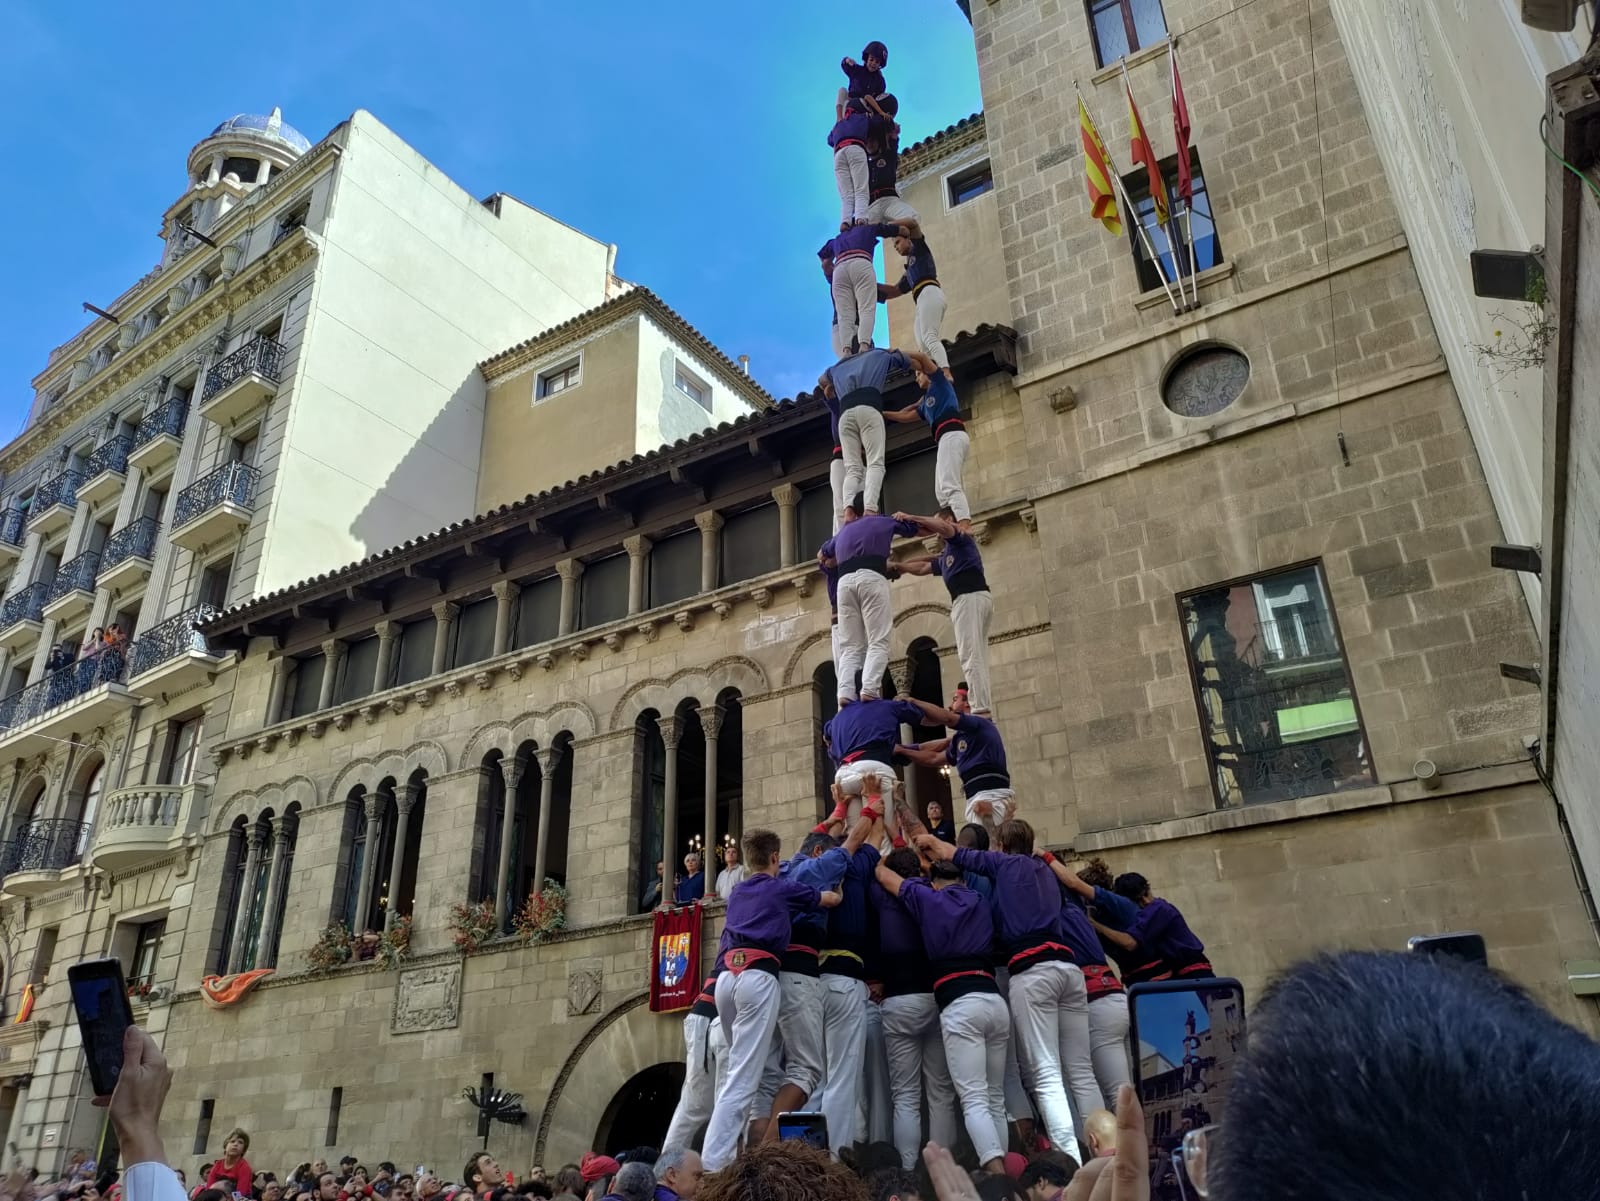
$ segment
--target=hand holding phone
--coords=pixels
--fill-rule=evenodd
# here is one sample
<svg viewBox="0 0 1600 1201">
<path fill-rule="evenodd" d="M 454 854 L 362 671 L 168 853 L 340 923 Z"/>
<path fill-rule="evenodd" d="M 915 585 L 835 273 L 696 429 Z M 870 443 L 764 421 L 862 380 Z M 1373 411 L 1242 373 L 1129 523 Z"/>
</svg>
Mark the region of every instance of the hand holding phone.
<svg viewBox="0 0 1600 1201">
<path fill-rule="evenodd" d="M 68 970 L 70 990 L 95 1097 L 111 1097 L 122 1069 L 124 1035 L 133 1022 L 126 983 L 119 960 L 114 957 L 73 964 Z"/>
<path fill-rule="evenodd" d="M 800 1141 L 824 1151 L 829 1151 L 829 1139 L 826 1115 L 818 1111 L 786 1111 L 777 1116 L 779 1140 Z"/>
</svg>

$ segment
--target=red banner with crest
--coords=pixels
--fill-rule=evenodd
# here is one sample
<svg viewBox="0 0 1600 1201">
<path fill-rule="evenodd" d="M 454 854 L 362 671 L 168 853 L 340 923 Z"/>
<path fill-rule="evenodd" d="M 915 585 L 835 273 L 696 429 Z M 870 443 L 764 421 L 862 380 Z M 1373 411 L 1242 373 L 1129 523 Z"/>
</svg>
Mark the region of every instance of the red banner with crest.
<svg viewBox="0 0 1600 1201">
<path fill-rule="evenodd" d="M 651 1012 L 668 1013 L 686 1010 L 693 1004 L 701 983 L 700 972 L 702 920 L 700 902 L 687 907 L 658 909 L 654 914 L 649 999 Z"/>
</svg>

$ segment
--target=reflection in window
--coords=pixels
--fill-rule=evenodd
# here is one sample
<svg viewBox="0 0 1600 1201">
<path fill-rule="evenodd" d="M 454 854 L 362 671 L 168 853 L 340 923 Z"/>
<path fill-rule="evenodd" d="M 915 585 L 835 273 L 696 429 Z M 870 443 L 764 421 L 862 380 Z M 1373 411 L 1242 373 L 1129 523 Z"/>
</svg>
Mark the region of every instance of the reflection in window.
<svg viewBox="0 0 1600 1201">
<path fill-rule="evenodd" d="M 1218 804 L 1229 807 L 1372 785 L 1374 777 L 1348 670 L 1320 565 L 1309 565 L 1180 597 L 1188 650 Z"/>
<path fill-rule="evenodd" d="M 1142 168 L 1135 174 L 1124 177 L 1124 184 L 1139 220 L 1139 227 L 1129 226 L 1128 235 L 1132 244 L 1141 291 L 1153 291 L 1163 285 L 1146 247 L 1146 238 L 1161 263 L 1167 282 L 1191 276 L 1191 242 L 1193 247 L 1192 270 L 1197 274 L 1224 262 L 1212 215 L 1212 207 L 1198 154 L 1191 147 L 1192 201 L 1189 212 L 1178 191 L 1176 155 L 1161 160 L 1160 168 L 1168 196 L 1170 216 L 1165 226 L 1157 222 L 1147 174 Z"/>
<path fill-rule="evenodd" d="M 1168 35 L 1160 0 L 1087 0 L 1098 65 L 1104 67 L 1133 52 L 1156 44 Z"/>
</svg>

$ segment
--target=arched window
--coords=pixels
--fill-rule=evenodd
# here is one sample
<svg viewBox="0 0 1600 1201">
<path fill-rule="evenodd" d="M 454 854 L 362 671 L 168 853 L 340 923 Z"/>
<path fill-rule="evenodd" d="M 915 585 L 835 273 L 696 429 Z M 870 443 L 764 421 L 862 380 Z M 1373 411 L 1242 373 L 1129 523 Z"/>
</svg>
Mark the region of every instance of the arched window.
<svg viewBox="0 0 1600 1201">
<path fill-rule="evenodd" d="M 365 787 L 357 784 L 348 794 L 344 810 L 341 843 L 342 851 L 335 880 L 334 894 L 336 902 L 333 918 L 353 931 L 355 927 L 361 882 L 366 855 Z"/>
<path fill-rule="evenodd" d="M 290 883 L 293 879 L 293 865 L 297 845 L 298 827 L 301 809 L 298 802 L 290 805 L 281 819 L 274 849 L 272 880 L 273 903 L 268 916 L 267 934 L 262 940 L 262 949 L 255 966 L 276 966 Z"/>
<path fill-rule="evenodd" d="M 96 757 L 80 776 L 81 786 L 74 789 L 69 799 L 68 820 L 82 822 L 75 835 L 76 840 L 74 861 L 81 860 L 93 830 L 102 796 L 106 767 L 105 761 Z"/>
<path fill-rule="evenodd" d="M 823 729 L 838 711 L 837 680 L 834 663 L 828 660 L 818 665 L 813 675 L 813 744 L 814 784 L 818 818 L 825 816 L 831 808 L 830 791 L 834 776 L 834 767 L 828 750 L 823 740 Z"/>
<path fill-rule="evenodd" d="M 652 907 L 644 902 L 657 882 L 657 864 L 662 861 L 665 755 L 665 748 L 659 725 L 657 711 L 650 709 L 640 714 L 635 723 L 635 795 L 641 816 L 639 824 L 639 852 L 636 867 L 636 883 L 633 912 L 642 912 Z"/>
<path fill-rule="evenodd" d="M 556 755 L 552 771 L 551 812 L 548 828 L 545 876 L 565 886 L 567 879 L 567 873 L 574 760 L 574 739 L 570 731 L 562 731 L 555 737 L 553 745 Z M 542 887 L 543 881 L 535 881 L 535 887 Z"/>
<path fill-rule="evenodd" d="M 212 971 L 216 974 L 227 974 L 230 951 L 239 917 L 240 899 L 244 892 L 248 855 L 247 847 L 249 828 L 248 820 L 241 814 L 230 827 L 222 874 L 221 903 L 218 913 L 219 940 L 212 949 Z"/>
<path fill-rule="evenodd" d="M 959 810 L 952 807 L 951 792 L 952 772 L 913 763 L 901 772 L 907 784 L 908 799 L 920 818 L 926 820 L 928 804 L 936 802 L 941 805 L 944 815 L 959 826 Z M 934 640 L 920 637 L 907 648 L 910 671 L 910 694 L 920 700 L 942 705 L 947 704 L 948 696 L 943 684 L 940 662 Z M 920 725 L 912 728 L 913 738 L 920 742 L 942 739 L 953 732 L 937 725 Z"/>
<path fill-rule="evenodd" d="M 399 838 L 401 850 L 398 874 L 387 894 L 385 910 L 385 924 L 390 910 L 397 916 L 409 916 L 413 914 L 423 832 L 427 786 L 427 774 L 419 769 L 410 779 L 410 808 L 405 820 L 403 836 L 397 831 L 389 836 L 391 845 Z"/>
<path fill-rule="evenodd" d="M 272 864 L 273 826 L 273 814 L 267 810 L 249 831 L 255 855 L 247 855 L 246 870 L 243 879 L 247 912 L 243 915 L 244 935 L 236 970 L 247 971 L 259 966 L 258 959 L 266 912 L 266 903 Z"/>
<path fill-rule="evenodd" d="M 492 749 L 485 757 L 480 766 L 476 828 L 478 841 L 474 848 L 473 869 L 468 887 L 467 902 L 472 903 L 494 898 L 498 884 L 498 869 L 505 800 L 505 786 L 501 751 Z"/>
<path fill-rule="evenodd" d="M 718 848 L 708 848 L 708 890 L 723 866 L 722 849 L 731 842 L 736 845 L 743 832 L 742 802 L 743 798 L 743 727 L 742 698 L 738 691 L 730 688 L 719 694 L 718 703 L 723 711 L 717 745 Z"/>
</svg>

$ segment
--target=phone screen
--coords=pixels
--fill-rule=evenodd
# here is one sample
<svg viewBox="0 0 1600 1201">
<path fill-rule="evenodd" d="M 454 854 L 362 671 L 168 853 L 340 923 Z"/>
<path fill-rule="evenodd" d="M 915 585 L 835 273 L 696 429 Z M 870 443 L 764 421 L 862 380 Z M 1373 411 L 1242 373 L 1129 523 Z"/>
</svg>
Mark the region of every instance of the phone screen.
<svg viewBox="0 0 1600 1201">
<path fill-rule="evenodd" d="M 826 1116 L 820 1112 L 806 1112 L 792 1111 L 778 1114 L 779 1140 L 792 1140 L 804 1142 L 823 1151 L 830 1149 Z"/>
<path fill-rule="evenodd" d="M 1188 1195 L 1179 1160 L 1173 1160 L 1186 1132 L 1223 1123 L 1230 1080 L 1245 1043 L 1245 1010 L 1242 986 L 1232 979 L 1134 985 L 1129 991 L 1130 1033 L 1135 1049 L 1134 1080 L 1145 1117 L 1150 1146 L 1150 1163 L 1158 1168 L 1151 1194 L 1153 1201 L 1176 1201 Z"/>
<path fill-rule="evenodd" d="M 133 1021 L 124 978 L 119 960 L 108 958 L 72 965 L 68 971 L 71 996 L 77 1014 L 82 1042 L 95 1095 L 107 1096 L 113 1091 L 122 1066 L 124 1034 Z"/>
<path fill-rule="evenodd" d="M 1408 948 L 1411 952 L 1449 956 L 1484 965 L 1487 961 L 1486 943 L 1481 934 L 1470 932 L 1460 932 L 1429 936 L 1415 936 L 1408 940 Z"/>
</svg>

